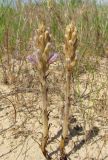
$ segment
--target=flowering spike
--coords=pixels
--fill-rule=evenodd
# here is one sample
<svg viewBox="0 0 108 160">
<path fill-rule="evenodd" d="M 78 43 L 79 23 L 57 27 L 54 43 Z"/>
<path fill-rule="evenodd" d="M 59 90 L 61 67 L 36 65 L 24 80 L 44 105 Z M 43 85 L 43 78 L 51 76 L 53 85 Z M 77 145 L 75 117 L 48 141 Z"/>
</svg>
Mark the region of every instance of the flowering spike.
<svg viewBox="0 0 108 160">
<path fill-rule="evenodd" d="M 65 44 L 63 45 L 63 49 L 65 56 L 65 75 L 66 83 L 65 81 L 66 86 L 65 91 L 65 106 L 64 111 L 63 128 L 62 135 L 60 143 L 61 159 L 65 159 L 63 158 L 67 155 L 65 155 L 65 141 L 68 135 L 68 131 L 69 117 L 70 101 L 70 94 L 71 80 L 71 76 L 72 70 L 75 65 L 76 61 L 76 55 L 77 39 L 77 31 L 75 26 L 72 25 L 74 24 L 71 24 L 66 27 L 65 38 Z"/>
<path fill-rule="evenodd" d="M 35 65 L 38 70 L 39 74 L 40 81 L 41 85 L 42 98 L 43 102 L 43 106 L 42 110 L 43 112 L 42 116 L 43 120 L 43 134 L 41 146 L 42 151 L 45 156 L 46 156 L 46 149 L 48 137 L 49 128 L 48 119 L 48 113 L 47 109 L 48 105 L 47 91 L 48 91 L 47 84 L 47 72 L 51 63 L 55 62 L 58 56 L 57 53 L 50 54 L 52 53 L 52 49 L 51 36 L 48 30 L 46 30 L 46 28 L 44 24 L 42 24 L 37 30 L 34 40 L 36 42 L 32 43 L 35 44 L 35 48 L 34 46 L 35 52 L 33 54 L 28 56 L 27 58 L 31 63 Z"/>
<path fill-rule="evenodd" d="M 36 44 L 37 45 L 33 48 L 37 51 L 35 51 L 36 53 L 39 49 L 39 52 L 35 54 L 33 52 L 33 54 L 28 56 L 27 58 L 31 63 L 36 65 L 37 69 L 40 70 L 41 68 L 41 72 L 45 72 L 47 71 L 50 64 L 56 61 L 57 57 L 57 56 L 55 53 L 52 57 L 52 54 L 51 55 L 49 54 L 53 52 L 52 51 L 53 46 L 52 48 L 51 37 L 51 35 L 47 29 L 46 29 L 44 24 L 41 24 L 39 28 L 40 29 L 36 29 L 38 30 L 34 33 L 38 34 L 34 36 L 36 37 L 32 39 L 37 41 L 32 44 Z M 41 67 L 40 65 L 41 63 Z M 50 58 L 51 57 L 51 60 Z"/>
</svg>

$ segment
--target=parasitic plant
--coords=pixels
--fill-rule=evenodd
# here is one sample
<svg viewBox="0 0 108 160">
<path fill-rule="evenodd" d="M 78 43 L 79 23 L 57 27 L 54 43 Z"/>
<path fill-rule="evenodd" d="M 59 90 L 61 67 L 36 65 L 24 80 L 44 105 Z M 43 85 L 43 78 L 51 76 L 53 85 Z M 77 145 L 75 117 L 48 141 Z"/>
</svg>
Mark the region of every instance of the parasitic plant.
<svg viewBox="0 0 108 160">
<path fill-rule="evenodd" d="M 57 53 L 53 53 L 53 49 L 52 45 L 51 36 L 49 32 L 46 28 L 44 24 L 42 24 L 38 27 L 40 28 L 36 30 L 36 35 L 34 39 L 35 39 L 34 46 L 34 53 L 28 56 L 27 59 L 37 68 L 39 75 L 41 85 L 42 101 L 43 105 L 42 110 L 43 130 L 43 135 L 41 145 L 41 149 L 44 155 L 47 156 L 46 148 L 47 144 L 49 128 L 48 119 L 48 99 L 47 95 L 48 89 L 47 84 L 47 80 L 49 65 L 54 62 L 56 61 L 58 55 Z"/>
<path fill-rule="evenodd" d="M 72 23 L 70 24 L 66 27 L 65 36 L 65 42 L 63 46 L 63 50 L 65 57 L 65 76 L 66 84 L 65 88 L 66 86 L 65 93 L 65 101 L 64 114 L 63 127 L 61 140 L 60 144 L 61 160 L 66 160 L 65 149 L 65 142 L 68 135 L 69 116 L 70 102 L 70 91 L 71 79 L 71 75 L 76 62 L 76 56 L 77 40 L 77 30 L 75 26 Z"/>
</svg>

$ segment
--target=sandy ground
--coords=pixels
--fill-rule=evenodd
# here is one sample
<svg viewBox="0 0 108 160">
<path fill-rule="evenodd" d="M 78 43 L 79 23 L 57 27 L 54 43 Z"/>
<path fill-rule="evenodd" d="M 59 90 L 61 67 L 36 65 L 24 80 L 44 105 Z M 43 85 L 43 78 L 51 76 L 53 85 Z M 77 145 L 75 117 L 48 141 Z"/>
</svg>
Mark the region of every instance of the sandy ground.
<svg viewBox="0 0 108 160">
<path fill-rule="evenodd" d="M 96 71 L 79 74 L 81 76 L 75 75 L 76 79 L 74 79 L 74 89 L 72 86 L 72 97 L 74 96 L 71 101 L 70 120 L 69 133 L 69 137 L 67 140 L 66 151 L 69 160 L 108 160 L 108 119 L 107 92 L 107 70 L 106 59 L 104 59 L 100 61 L 99 60 L 100 64 Z M 38 82 L 37 80 L 33 83 L 37 84 L 37 88 L 35 91 L 29 92 L 28 91 L 17 94 L 15 90 L 14 86 L 8 86 L 1 83 L 0 86 L 0 150 L 0 160 L 45 160 L 44 156 L 43 156 L 38 143 L 40 143 L 42 135 L 41 106 L 42 104 Z M 63 79 L 62 68 L 61 64 L 57 63 L 50 67 L 50 69 L 53 73 L 49 76 L 48 82 L 50 82 L 49 91 L 49 105 L 50 117 L 49 121 L 50 125 L 48 146 L 47 149 L 49 153 L 53 160 L 59 160 L 59 145 L 61 133 L 61 128 L 63 117 L 64 95 L 64 86 Z M 73 89 L 75 90 L 74 95 L 73 93 Z M 23 90 L 25 85 L 20 85 L 23 86 Z M 15 117 L 15 111 L 17 112 Z"/>
</svg>

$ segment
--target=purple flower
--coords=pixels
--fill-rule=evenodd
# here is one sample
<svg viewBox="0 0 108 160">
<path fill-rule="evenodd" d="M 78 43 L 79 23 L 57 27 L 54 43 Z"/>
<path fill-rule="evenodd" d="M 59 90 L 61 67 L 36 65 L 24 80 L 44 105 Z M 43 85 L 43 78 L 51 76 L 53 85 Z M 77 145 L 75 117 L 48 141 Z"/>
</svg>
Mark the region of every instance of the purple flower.
<svg viewBox="0 0 108 160">
<path fill-rule="evenodd" d="M 52 53 L 49 58 L 48 61 L 49 65 L 50 64 L 54 63 L 57 59 L 58 58 L 58 54 L 56 53 Z"/>
<path fill-rule="evenodd" d="M 38 65 L 39 63 L 40 58 L 39 57 L 39 50 L 36 50 L 34 53 L 28 56 L 27 55 L 27 60 L 34 65 Z M 57 60 L 58 56 L 58 54 L 56 53 L 52 53 L 49 57 L 47 63 L 50 64 L 51 64 Z"/>
<path fill-rule="evenodd" d="M 35 65 L 39 63 L 39 57 L 38 52 L 40 51 L 36 51 L 32 54 L 27 56 L 27 60 L 33 64 Z"/>
</svg>

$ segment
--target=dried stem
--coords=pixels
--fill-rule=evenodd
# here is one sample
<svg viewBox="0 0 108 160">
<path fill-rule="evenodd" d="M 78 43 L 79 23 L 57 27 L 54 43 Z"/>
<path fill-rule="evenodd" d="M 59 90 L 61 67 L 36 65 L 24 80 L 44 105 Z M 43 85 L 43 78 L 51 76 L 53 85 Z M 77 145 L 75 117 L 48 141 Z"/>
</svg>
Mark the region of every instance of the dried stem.
<svg viewBox="0 0 108 160">
<path fill-rule="evenodd" d="M 42 115 L 43 125 L 43 134 L 41 146 L 42 151 L 45 156 L 46 156 L 47 152 L 46 151 L 47 142 L 48 138 L 48 132 L 49 134 L 48 127 L 48 115 L 47 106 L 48 108 L 47 94 L 48 88 L 47 90 L 46 78 L 44 74 L 42 78 L 43 78 L 43 83 L 41 85 L 42 98 L 43 104 L 42 113 L 43 111 Z"/>
<path fill-rule="evenodd" d="M 65 141 L 67 137 L 68 133 L 68 125 L 69 121 L 68 123 L 69 116 L 70 102 L 70 89 L 71 75 L 70 71 L 67 70 L 66 73 L 66 83 L 65 98 L 65 103 L 64 114 L 63 127 L 62 136 L 61 140 L 60 145 L 61 154 L 63 155 L 64 153 Z"/>
</svg>

